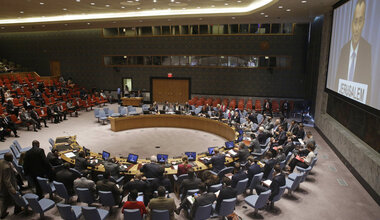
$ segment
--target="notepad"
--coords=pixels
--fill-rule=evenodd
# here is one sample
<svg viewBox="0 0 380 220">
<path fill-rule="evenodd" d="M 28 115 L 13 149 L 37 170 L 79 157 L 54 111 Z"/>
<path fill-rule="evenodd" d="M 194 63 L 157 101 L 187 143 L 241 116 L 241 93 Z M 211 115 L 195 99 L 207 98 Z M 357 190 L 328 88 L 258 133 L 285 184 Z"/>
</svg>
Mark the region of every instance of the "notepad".
<svg viewBox="0 0 380 220">
<path fill-rule="evenodd" d="M 228 151 L 228 152 L 230 155 L 234 156 L 238 153 L 236 152 L 235 151 L 231 149 L 231 150 Z"/>
<path fill-rule="evenodd" d="M 272 181 L 268 179 L 268 180 L 263 181 L 263 184 L 269 187 L 271 185 Z"/>
<path fill-rule="evenodd" d="M 64 155 L 69 158 L 75 157 L 76 155 L 72 152 L 67 152 L 69 153 L 65 153 Z"/>
<path fill-rule="evenodd" d="M 190 196 L 188 196 L 187 199 L 191 205 L 194 203 L 195 199 L 192 195 Z"/>
<path fill-rule="evenodd" d="M 305 145 L 302 139 L 299 138 L 298 141 L 303 145 Z"/>
</svg>

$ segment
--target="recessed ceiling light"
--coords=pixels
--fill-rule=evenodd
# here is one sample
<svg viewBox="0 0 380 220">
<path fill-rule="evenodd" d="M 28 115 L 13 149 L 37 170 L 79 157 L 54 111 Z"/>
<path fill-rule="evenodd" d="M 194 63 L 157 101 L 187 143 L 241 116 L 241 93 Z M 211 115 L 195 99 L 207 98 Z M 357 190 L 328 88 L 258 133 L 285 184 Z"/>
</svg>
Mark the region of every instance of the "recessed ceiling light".
<svg viewBox="0 0 380 220">
<path fill-rule="evenodd" d="M 211 7 L 215 7 L 215 5 L 211 5 Z"/>
<path fill-rule="evenodd" d="M 199 20 L 203 20 L 203 18 L 199 18 Z"/>
<path fill-rule="evenodd" d="M 46 4 L 43 2 L 38 3 L 41 5 L 42 5 Z"/>
<path fill-rule="evenodd" d="M 23 12 L 25 11 L 20 11 L 21 14 L 25 13 Z"/>
<path fill-rule="evenodd" d="M 282 6 L 278 6 L 278 8 L 282 9 L 284 7 Z"/>
<path fill-rule="evenodd" d="M 243 1 L 238 0 L 240 1 L 237 1 L 237 3 L 241 3 Z"/>
<path fill-rule="evenodd" d="M 223 5 L 227 5 L 226 6 L 230 4 L 226 3 Z"/>
<path fill-rule="evenodd" d="M 23 26 L 19 27 L 23 29 L 25 27 Z"/>
<path fill-rule="evenodd" d="M 88 25 L 92 24 L 88 22 L 87 25 Z"/>
<path fill-rule="evenodd" d="M 91 2 L 90 5 L 95 5 L 95 3 Z"/>
<path fill-rule="evenodd" d="M 236 19 L 236 17 L 232 17 L 232 19 Z"/>
<path fill-rule="evenodd" d="M 80 0 L 76 0 L 76 2 L 80 2 Z"/>
<path fill-rule="evenodd" d="M 68 24 L 63 24 L 66 26 L 68 26 Z"/>
<path fill-rule="evenodd" d="M 46 25 L 42 25 L 42 27 L 46 27 Z"/>
<path fill-rule="evenodd" d="M 263 15 L 266 13 L 263 12 L 259 14 Z"/>
<path fill-rule="evenodd" d="M 142 8 L 137 8 L 137 10 L 140 10 Z"/>
<path fill-rule="evenodd" d="M 153 0 L 154 3 L 158 2 L 156 1 L 158 0 Z"/>
<path fill-rule="evenodd" d="M 108 4 L 104 6 L 109 7 L 111 6 Z"/>
<path fill-rule="evenodd" d="M 1 27 L 1 29 L 5 29 L 5 27 Z"/>
<path fill-rule="evenodd" d="M 304 0 L 302 1 L 300 2 L 302 3 L 306 3 L 308 2 Z"/>
<path fill-rule="evenodd" d="M 171 2 L 174 2 L 176 0 L 171 0 Z"/>
<path fill-rule="evenodd" d="M 290 9 L 286 9 L 287 12 L 290 12 L 292 10 Z"/>
<path fill-rule="evenodd" d="M 270 16 L 266 15 L 265 15 L 266 18 Z"/>
<path fill-rule="evenodd" d="M 122 9 L 126 8 L 124 7 L 126 6 L 121 6 Z"/>
<path fill-rule="evenodd" d="M 135 0 L 137 2 L 140 0 Z"/>
<path fill-rule="evenodd" d="M 61 9 L 65 11 L 68 9 L 66 8 Z"/>
</svg>

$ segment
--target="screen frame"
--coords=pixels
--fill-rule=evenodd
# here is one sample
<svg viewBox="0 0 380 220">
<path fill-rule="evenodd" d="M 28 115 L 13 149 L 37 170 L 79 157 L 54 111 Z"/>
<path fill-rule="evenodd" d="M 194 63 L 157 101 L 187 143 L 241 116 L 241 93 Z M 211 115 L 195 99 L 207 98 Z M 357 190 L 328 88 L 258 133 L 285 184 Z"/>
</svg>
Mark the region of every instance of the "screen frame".
<svg viewBox="0 0 380 220">
<path fill-rule="evenodd" d="M 215 148 L 217 147 L 209 147 L 208 150 L 207 154 L 208 153 L 210 155 L 215 155 Z M 213 150 L 213 154 L 210 153 L 210 149 L 212 148 Z"/>
<path fill-rule="evenodd" d="M 235 145 L 234 141 L 226 141 L 225 144 L 225 148 L 228 149 L 232 149 L 236 146 Z M 226 143 L 227 144 L 228 143 L 232 143 L 232 147 L 231 148 L 227 147 Z"/>
<path fill-rule="evenodd" d="M 108 160 L 111 156 L 111 154 L 109 152 L 105 151 L 103 151 L 102 154 L 102 158 L 103 160 Z M 108 154 L 108 158 L 106 159 L 104 157 L 104 153 L 107 153 Z"/>
<path fill-rule="evenodd" d="M 195 161 L 197 156 L 196 152 L 185 152 L 185 154 L 188 158 L 189 161 Z M 189 153 L 194 154 L 195 154 L 195 155 L 194 159 L 190 159 L 188 154 L 191 154 Z"/>
<path fill-rule="evenodd" d="M 140 155 L 129 153 L 128 157 L 127 158 L 127 162 L 135 164 L 137 164 L 137 163 L 139 156 Z M 129 158 L 131 155 L 136 156 L 137 156 L 137 158 L 135 162 L 130 161 Z"/>
<path fill-rule="evenodd" d="M 164 163 L 168 162 L 168 154 L 158 154 L 156 155 L 157 157 L 157 162 L 160 163 Z M 164 159 L 166 155 L 166 160 L 163 162 L 161 162 L 158 158 L 160 157 L 157 155 L 162 155 L 162 156 Z"/>
<path fill-rule="evenodd" d="M 335 4 L 333 5 L 332 18 L 330 28 L 329 48 L 327 58 L 327 67 L 325 79 L 325 83 L 324 90 L 328 95 L 332 95 L 337 97 L 341 99 L 346 102 L 347 102 L 364 111 L 370 114 L 379 115 L 380 115 L 380 109 L 377 109 L 369 105 L 364 104 L 347 97 L 339 93 L 328 88 L 327 89 L 328 77 L 329 71 L 331 46 L 333 25 L 334 17 L 334 11 L 341 6 L 346 3 L 354 0 L 340 0 Z"/>
</svg>

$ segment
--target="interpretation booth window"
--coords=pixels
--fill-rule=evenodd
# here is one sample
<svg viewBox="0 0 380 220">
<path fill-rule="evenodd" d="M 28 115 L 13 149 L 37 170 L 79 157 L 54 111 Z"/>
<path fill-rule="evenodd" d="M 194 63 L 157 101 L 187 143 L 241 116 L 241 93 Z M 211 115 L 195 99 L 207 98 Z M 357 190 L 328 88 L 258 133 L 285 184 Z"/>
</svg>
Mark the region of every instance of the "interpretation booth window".
<svg viewBox="0 0 380 220">
<path fill-rule="evenodd" d="M 153 26 L 131 27 L 125 27 L 103 28 L 103 37 L 118 37 L 161 36 L 173 36 L 202 35 L 226 35 L 267 34 L 293 34 L 295 23 L 276 23 L 270 24 L 230 24 L 192 25 L 179 25 Z"/>
<path fill-rule="evenodd" d="M 289 68 L 291 65 L 291 57 L 289 56 L 228 56 L 222 56 L 224 55 L 216 56 L 182 56 L 131 56 L 104 56 L 104 64 L 109 67 L 130 66 L 176 66 L 199 67 L 214 67 L 237 68 L 258 68 L 262 67 L 283 68 Z"/>
</svg>

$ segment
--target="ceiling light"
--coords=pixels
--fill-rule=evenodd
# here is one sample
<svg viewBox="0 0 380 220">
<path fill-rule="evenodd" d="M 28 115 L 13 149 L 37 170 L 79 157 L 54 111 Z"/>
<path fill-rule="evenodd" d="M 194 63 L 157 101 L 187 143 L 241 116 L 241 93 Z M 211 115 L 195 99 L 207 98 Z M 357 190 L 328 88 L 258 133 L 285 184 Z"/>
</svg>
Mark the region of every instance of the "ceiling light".
<svg viewBox="0 0 380 220">
<path fill-rule="evenodd" d="M 38 4 L 43 5 L 44 5 L 44 2 L 41 2 Z"/>
<path fill-rule="evenodd" d="M 23 26 L 19 27 L 23 29 L 25 27 Z"/>
<path fill-rule="evenodd" d="M 142 8 L 137 8 L 137 10 L 140 10 Z"/>
<path fill-rule="evenodd" d="M 176 0 L 171 0 L 171 2 L 174 2 Z"/>
<path fill-rule="evenodd" d="M 5 29 L 5 27 L 1 27 L 1 29 Z"/>
<path fill-rule="evenodd" d="M 104 6 L 109 7 L 111 6 L 108 4 Z"/>
<path fill-rule="evenodd" d="M 226 6 L 230 4 L 226 3 L 223 5 L 227 5 Z"/>
<path fill-rule="evenodd" d="M 287 12 L 290 12 L 292 10 L 290 9 L 286 9 Z"/>
<path fill-rule="evenodd" d="M 126 8 L 124 7 L 126 6 L 121 6 L 122 9 Z"/>
<path fill-rule="evenodd" d="M 263 15 L 266 13 L 263 12 L 259 14 Z"/>
<path fill-rule="evenodd" d="M 240 1 L 237 1 L 237 3 L 241 3 L 243 1 L 238 0 Z"/>
<path fill-rule="evenodd" d="M 266 15 L 265 15 L 266 18 L 270 16 Z"/>
<path fill-rule="evenodd" d="M 25 11 L 20 11 L 21 14 L 25 13 L 23 12 Z"/>
<path fill-rule="evenodd" d="M 42 27 L 46 27 L 46 25 L 42 25 Z"/>
<path fill-rule="evenodd" d="M 211 7 L 215 7 L 215 5 L 211 5 Z"/>
<path fill-rule="evenodd" d="M 95 3 L 91 2 L 90 5 L 95 5 Z"/>
<path fill-rule="evenodd" d="M 232 17 L 232 19 L 237 19 L 234 17 Z"/>
<path fill-rule="evenodd" d="M 61 9 L 65 11 L 68 9 L 66 8 Z"/>
<path fill-rule="evenodd" d="M 302 1 L 300 2 L 302 3 L 306 3 L 308 2 L 304 0 Z"/>
<path fill-rule="evenodd" d="M 76 0 L 76 2 L 80 2 L 80 0 Z"/>
<path fill-rule="evenodd" d="M 278 6 L 278 8 L 282 9 L 284 7 L 282 6 Z"/>
<path fill-rule="evenodd" d="M 87 25 L 88 25 L 92 24 L 88 22 Z"/>
<path fill-rule="evenodd" d="M 156 1 L 158 0 L 153 0 L 154 3 L 158 2 Z"/>
<path fill-rule="evenodd" d="M 269 57 L 267 56 L 265 56 L 265 59 L 269 59 Z"/>
<path fill-rule="evenodd" d="M 203 20 L 203 18 L 199 18 L 199 20 Z"/>
<path fill-rule="evenodd" d="M 135 0 L 137 2 L 140 0 Z"/>
</svg>

